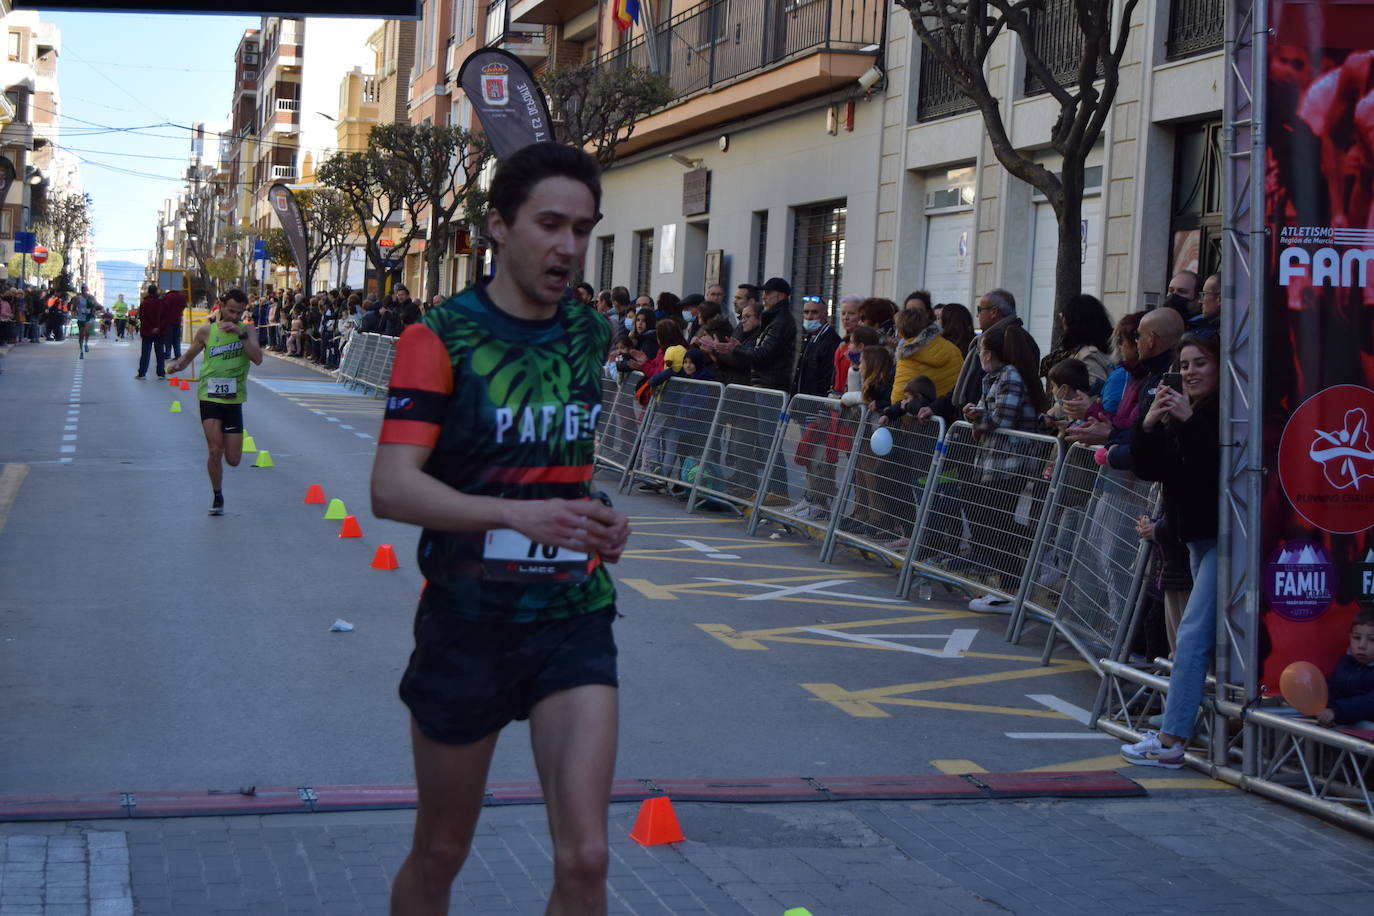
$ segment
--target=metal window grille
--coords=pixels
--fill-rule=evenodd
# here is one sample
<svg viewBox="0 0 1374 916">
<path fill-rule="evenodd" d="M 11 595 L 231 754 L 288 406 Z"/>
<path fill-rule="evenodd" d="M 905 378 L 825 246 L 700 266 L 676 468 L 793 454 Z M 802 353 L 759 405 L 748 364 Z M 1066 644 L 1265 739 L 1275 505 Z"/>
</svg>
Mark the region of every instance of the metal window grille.
<svg viewBox="0 0 1374 916">
<path fill-rule="evenodd" d="M 761 286 L 765 280 L 765 267 L 768 229 L 768 210 L 755 212 L 756 231 L 753 258 L 753 284 Z"/>
<path fill-rule="evenodd" d="M 651 283 L 654 249 L 653 229 L 637 231 L 635 235 L 636 245 L 636 268 L 634 280 L 635 284 L 634 293 L 638 295 L 652 295 Z"/>
<path fill-rule="evenodd" d="M 605 236 L 600 239 L 598 274 L 598 289 L 610 289 L 613 285 L 614 241 L 614 236 Z"/>
<path fill-rule="evenodd" d="M 1224 42 L 1224 0 L 1171 0 L 1169 28 L 1166 44 L 1166 55 L 1168 60 L 1175 60 L 1220 50 Z"/>
<path fill-rule="evenodd" d="M 795 209 L 792 260 L 792 285 L 795 295 L 817 295 L 825 302 L 835 303 L 839 299 L 845 255 L 845 230 L 847 209 L 845 200 L 837 200 Z"/>
<path fill-rule="evenodd" d="M 958 88 L 947 69 L 938 65 L 934 57 L 923 49 L 921 56 L 917 108 L 917 121 L 932 120 L 970 111 L 976 108 L 975 103 Z"/>
<path fill-rule="evenodd" d="M 1068 84 L 1076 81 L 1083 50 L 1084 37 L 1080 28 L 1073 0 L 1048 0 L 1042 9 L 1034 10 L 1030 14 L 1034 49 L 1055 79 L 1061 84 Z M 1029 96 L 1045 93 L 1048 89 L 1028 67 L 1025 76 L 1025 94 Z M 1098 61 L 1098 76 L 1102 75 Z"/>
</svg>

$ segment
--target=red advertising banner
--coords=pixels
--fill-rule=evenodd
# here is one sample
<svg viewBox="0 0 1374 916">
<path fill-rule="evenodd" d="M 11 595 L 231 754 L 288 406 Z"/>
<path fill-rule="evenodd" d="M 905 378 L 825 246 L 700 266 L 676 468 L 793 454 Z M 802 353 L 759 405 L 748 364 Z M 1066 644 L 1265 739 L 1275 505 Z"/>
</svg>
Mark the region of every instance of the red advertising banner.
<svg viewBox="0 0 1374 916">
<path fill-rule="evenodd" d="M 1374 280 L 1374 2 L 1270 0 L 1265 179 L 1267 242 L 1265 270 L 1265 364 L 1263 402 L 1266 477 L 1261 536 L 1262 569 L 1256 571 L 1263 619 L 1261 683 L 1276 692 L 1282 671 L 1293 661 L 1310 661 L 1329 674 L 1348 647 L 1350 622 L 1360 606 L 1374 606 L 1374 349 L 1374 298 L 1368 293 Z"/>
</svg>

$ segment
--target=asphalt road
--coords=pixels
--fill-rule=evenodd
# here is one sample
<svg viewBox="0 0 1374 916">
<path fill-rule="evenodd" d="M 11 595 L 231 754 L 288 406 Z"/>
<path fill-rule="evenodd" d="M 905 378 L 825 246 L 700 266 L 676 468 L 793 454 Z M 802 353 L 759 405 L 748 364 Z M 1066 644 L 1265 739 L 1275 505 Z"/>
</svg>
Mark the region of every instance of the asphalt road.
<svg viewBox="0 0 1374 916">
<path fill-rule="evenodd" d="M 97 339 L 87 359 L 77 361 L 75 342 L 20 346 L 6 357 L 0 384 L 0 794 L 407 783 L 412 781 L 405 713 L 395 689 L 410 648 L 410 621 L 421 580 L 414 561 L 415 529 L 373 518 L 366 483 L 382 409 L 377 399 L 350 393 L 313 369 L 273 356 L 252 371 L 245 426 L 276 466 L 232 469 L 225 477 L 226 516 L 208 517 L 209 490 L 193 392 L 173 392 L 164 382 L 134 380 L 137 345 Z M 742 523 L 713 515 L 687 516 L 667 497 L 632 493 L 616 499 L 633 520 L 632 548 L 618 567 L 623 720 L 618 771 L 624 777 L 730 777 L 866 775 L 944 771 L 1115 768 L 1116 741 L 1088 732 L 1079 720 L 1092 703 L 1097 678 L 1069 653 L 1042 669 L 1039 630 L 1014 647 L 1001 639 L 1006 618 L 975 615 L 947 596 L 921 604 L 893 599 L 893 573 L 841 551 L 834 566 L 820 565 L 815 545 L 792 537 L 747 537 Z M 533 779 L 526 732 L 517 724 L 503 734 L 491 780 Z M 303 496 L 315 482 L 358 517 L 364 537 L 346 540 Z M 368 568 L 377 545 L 394 544 L 402 568 L 387 573 Z M 354 624 L 353 633 L 329 632 L 336 617 Z"/>
</svg>

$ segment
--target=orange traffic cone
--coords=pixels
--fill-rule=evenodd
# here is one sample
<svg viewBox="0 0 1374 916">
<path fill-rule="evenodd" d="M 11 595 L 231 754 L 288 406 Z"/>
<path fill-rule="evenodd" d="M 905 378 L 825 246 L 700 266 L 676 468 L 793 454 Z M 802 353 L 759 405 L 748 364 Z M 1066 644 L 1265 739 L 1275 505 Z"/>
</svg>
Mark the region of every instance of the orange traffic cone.
<svg viewBox="0 0 1374 916">
<path fill-rule="evenodd" d="M 169 377 L 168 379 L 170 387 L 175 388 L 179 387 L 179 379 Z"/>
<path fill-rule="evenodd" d="M 378 546 L 371 564 L 371 569 L 386 570 L 394 570 L 399 568 L 396 556 L 392 545 L 386 544 Z"/>
<path fill-rule="evenodd" d="M 348 515 L 343 520 L 338 538 L 360 538 L 362 535 L 356 516 Z"/>
<path fill-rule="evenodd" d="M 321 486 L 317 484 L 311 484 L 308 489 L 304 499 L 304 504 L 324 504 L 326 500 Z"/>
<path fill-rule="evenodd" d="M 180 390 L 186 391 L 190 391 L 190 384 L 189 380 L 184 379 L 180 381 Z"/>
<path fill-rule="evenodd" d="M 644 800 L 629 838 L 644 846 L 648 846 L 681 842 L 685 840 L 668 796 L 658 796 Z"/>
</svg>

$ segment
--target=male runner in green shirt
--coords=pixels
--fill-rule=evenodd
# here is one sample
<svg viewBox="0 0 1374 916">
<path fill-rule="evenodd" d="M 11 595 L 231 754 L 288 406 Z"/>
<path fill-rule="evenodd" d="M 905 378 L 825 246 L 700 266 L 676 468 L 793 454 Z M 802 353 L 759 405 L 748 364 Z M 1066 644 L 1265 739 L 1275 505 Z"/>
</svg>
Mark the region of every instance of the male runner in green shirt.
<svg viewBox="0 0 1374 916">
<path fill-rule="evenodd" d="M 618 730 L 618 681 L 614 638 L 615 594 L 605 564 L 618 560 L 630 531 L 626 518 L 591 493 L 594 431 L 601 407 L 600 374 L 611 332 L 598 311 L 563 295 L 599 217 L 600 179 L 595 159 L 572 147 L 537 142 L 502 161 L 490 187 L 488 229 L 496 251 L 496 275 L 433 309 L 400 336 L 371 483 L 374 514 L 422 526 L 419 563 L 427 581 L 416 613 L 414 650 L 399 691 L 409 710 L 419 800 L 412 850 L 392 881 L 391 913 L 412 916 L 447 913 L 451 885 L 469 851 L 497 738 L 508 722 L 527 718 L 555 850 L 549 914 L 605 914 L 607 906 L 608 809 Z"/>
<path fill-rule="evenodd" d="M 115 303 L 112 304 L 111 309 L 113 313 L 115 323 L 117 339 L 123 340 L 126 331 L 129 307 L 125 301 L 123 294 L 119 294 Z"/>
<path fill-rule="evenodd" d="M 179 357 L 167 364 L 167 373 L 175 374 L 190 364 L 203 349 L 206 353 L 198 386 L 198 395 L 202 425 L 208 448 L 207 467 L 213 491 L 209 515 L 222 516 L 224 503 L 221 490 L 224 460 L 236 468 L 242 457 L 243 433 L 242 406 L 246 399 L 249 361 L 260 366 L 263 357 L 255 329 L 243 319 L 248 297 L 237 287 L 224 293 L 217 313 L 211 315 L 212 321 L 197 328 L 191 346 Z"/>
</svg>

